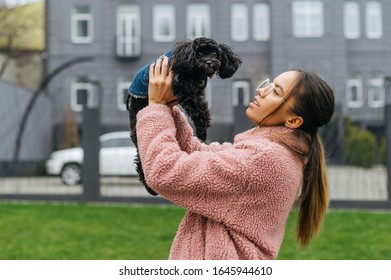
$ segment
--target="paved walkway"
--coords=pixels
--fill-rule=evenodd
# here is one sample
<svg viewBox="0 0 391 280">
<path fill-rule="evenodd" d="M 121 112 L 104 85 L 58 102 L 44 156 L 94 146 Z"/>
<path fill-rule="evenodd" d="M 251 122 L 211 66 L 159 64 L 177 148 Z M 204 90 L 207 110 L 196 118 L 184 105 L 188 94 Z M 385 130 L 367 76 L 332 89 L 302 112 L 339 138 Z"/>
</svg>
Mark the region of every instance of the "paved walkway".
<svg viewBox="0 0 391 280">
<path fill-rule="evenodd" d="M 330 194 L 332 200 L 357 200 L 380 201 L 387 200 L 388 196 L 387 185 L 387 171 L 384 166 L 379 166 L 369 169 L 365 169 L 356 167 L 342 166 L 328 166 L 328 174 L 330 186 Z"/>
<path fill-rule="evenodd" d="M 330 186 L 330 194 L 332 200 L 354 200 L 383 201 L 387 200 L 388 195 L 387 190 L 387 173 L 385 167 L 377 167 L 369 169 L 365 169 L 354 167 L 342 166 L 329 166 L 328 171 Z M 0 194 L 29 194 L 64 195 L 77 195 L 82 193 L 82 185 L 72 186 L 67 186 L 63 184 L 58 177 L 20 177 L 18 178 L 0 178 Z M 151 197 L 141 185 L 136 177 L 103 177 L 101 180 L 101 192 L 102 196 L 120 196 L 143 197 Z"/>
</svg>

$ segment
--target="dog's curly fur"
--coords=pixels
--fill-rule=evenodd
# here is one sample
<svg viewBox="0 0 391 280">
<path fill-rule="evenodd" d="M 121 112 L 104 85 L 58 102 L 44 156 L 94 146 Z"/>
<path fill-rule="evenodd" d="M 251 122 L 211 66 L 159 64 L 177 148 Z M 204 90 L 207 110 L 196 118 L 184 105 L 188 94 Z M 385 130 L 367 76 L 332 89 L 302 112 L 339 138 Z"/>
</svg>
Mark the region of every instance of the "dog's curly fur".
<svg viewBox="0 0 391 280">
<path fill-rule="evenodd" d="M 204 98 L 207 79 L 212 77 L 216 74 L 223 79 L 231 77 L 237 70 L 242 62 L 239 56 L 227 45 L 218 43 L 212 39 L 203 37 L 192 40 L 183 41 L 176 43 L 170 63 L 173 73 L 174 71 L 173 92 L 182 108 L 183 108 L 194 124 L 196 135 L 199 139 L 205 141 L 207 137 L 207 130 L 210 125 L 210 114 L 207 103 Z M 136 115 L 140 110 L 148 105 L 148 98 L 137 98 L 130 95 L 128 100 L 131 137 L 134 144 L 138 147 L 137 143 L 136 126 Z M 149 193 L 153 195 L 158 195 L 146 183 L 138 151 L 135 160 L 137 173 L 138 173 L 140 182 L 144 185 Z"/>
</svg>

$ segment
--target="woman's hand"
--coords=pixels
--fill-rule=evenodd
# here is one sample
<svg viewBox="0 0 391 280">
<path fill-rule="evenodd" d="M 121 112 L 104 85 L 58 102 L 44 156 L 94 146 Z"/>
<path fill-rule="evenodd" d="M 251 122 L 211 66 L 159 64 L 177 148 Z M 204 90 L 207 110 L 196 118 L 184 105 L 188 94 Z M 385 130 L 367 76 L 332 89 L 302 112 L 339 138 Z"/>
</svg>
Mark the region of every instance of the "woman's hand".
<svg viewBox="0 0 391 280">
<path fill-rule="evenodd" d="M 172 87 L 172 83 L 174 75 L 172 71 L 169 70 L 168 63 L 168 57 L 163 57 L 165 58 L 160 58 L 154 63 L 150 65 L 149 74 L 149 83 L 148 96 L 149 104 L 161 104 L 170 106 L 171 108 L 177 104 L 176 98 L 173 94 Z"/>
</svg>

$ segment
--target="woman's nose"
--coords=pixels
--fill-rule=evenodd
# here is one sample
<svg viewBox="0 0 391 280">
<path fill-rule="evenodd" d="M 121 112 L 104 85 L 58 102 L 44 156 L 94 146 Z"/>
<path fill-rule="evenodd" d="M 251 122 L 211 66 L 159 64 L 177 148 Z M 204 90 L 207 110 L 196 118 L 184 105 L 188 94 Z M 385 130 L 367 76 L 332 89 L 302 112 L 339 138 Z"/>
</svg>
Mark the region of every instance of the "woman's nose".
<svg viewBox="0 0 391 280">
<path fill-rule="evenodd" d="M 264 92 L 268 89 L 266 88 L 259 88 L 258 91 L 258 95 L 261 95 L 259 96 L 263 98 L 268 94 L 264 94 L 267 92 Z"/>
</svg>

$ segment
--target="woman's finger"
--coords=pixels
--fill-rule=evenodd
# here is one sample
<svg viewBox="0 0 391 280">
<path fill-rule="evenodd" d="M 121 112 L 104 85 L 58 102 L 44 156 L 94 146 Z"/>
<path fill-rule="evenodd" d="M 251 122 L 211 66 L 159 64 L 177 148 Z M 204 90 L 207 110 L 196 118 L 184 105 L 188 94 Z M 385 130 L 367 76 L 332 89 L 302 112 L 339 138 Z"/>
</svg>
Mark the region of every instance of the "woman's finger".
<svg viewBox="0 0 391 280">
<path fill-rule="evenodd" d="M 156 63 L 151 63 L 149 69 L 149 80 L 152 80 L 154 78 L 155 64 Z"/>
<path fill-rule="evenodd" d="M 161 74 L 163 77 L 167 76 L 168 72 L 168 57 L 164 56 L 162 60 L 161 73 Z"/>
<path fill-rule="evenodd" d="M 161 75 L 162 59 L 159 58 L 155 63 L 155 68 L 154 73 L 155 71 L 155 77 L 159 77 Z"/>
</svg>

